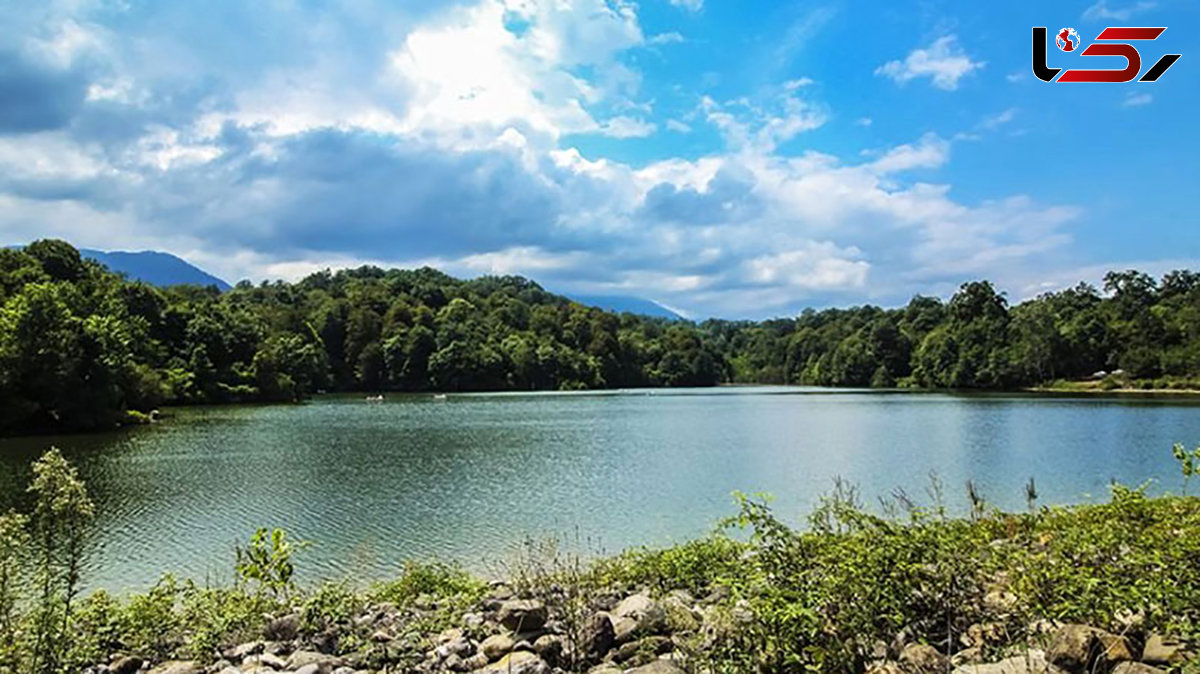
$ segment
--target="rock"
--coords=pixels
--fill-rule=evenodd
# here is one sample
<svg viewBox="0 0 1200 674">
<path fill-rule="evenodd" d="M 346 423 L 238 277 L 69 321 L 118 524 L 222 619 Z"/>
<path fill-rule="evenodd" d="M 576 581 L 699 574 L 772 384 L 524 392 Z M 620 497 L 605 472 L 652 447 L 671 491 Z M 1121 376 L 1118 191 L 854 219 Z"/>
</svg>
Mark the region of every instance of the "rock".
<svg viewBox="0 0 1200 674">
<path fill-rule="evenodd" d="M 623 674 L 623 670 L 621 668 L 609 663 L 604 663 L 589 669 L 587 674 Z"/>
<path fill-rule="evenodd" d="M 337 666 L 341 665 L 340 659 L 329 655 L 312 651 L 300 650 L 291 654 L 284 665 L 284 669 L 291 670 L 298 670 L 306 666 L 315 664 L 324 666 L 326 670 L 330 671 Z"/>
<path fill-rule="evenodd" d="M 615 640 L 614 628 L 609 616 L 603 613 L 596 613 L 591 616 L 583 626 L 580 637 L 580 648 L 584 656 L 590 659 L 599 659 L 611 648 Z"/>
<path fill-rule="evenodd" d="M 230 665 L 218 671 L 217 674 L 243 674 L 242 670 L 234 666 Z"/>
<path fill-rule="evenodd" d="M 536 653 L 551 666 L 558 666 L 561 661 L 565 647 L 565 639 L 558 635 L 547 634 L 540 637 L 534 642 L 533 647 L 534 652 Z"/>
<path fill-rule="evenodd" d="M 134 674 L 141 669 L 143 662 L 141 658 L 129 656 L 120 658 L 112 662 L 109 666 L 109 670 L 110 674 Z"/>
<path fill-rule="evenodd" d="M 899 660 L 906 670 L 915 674 L 942 674 L 949 670 L 949 660 L 934 647 L 923 644 L 910 644 L 904 648 L 900 655 Z"/>
<path fill-rule="evenodd" d="M 461 660 L 463 669 L 460 671 L 473 671 L 485 667 L 488 663 L 488 658 L 482 653 L 478 652 L 471 656 Z"/>
<path fill-rule="evenodd" d="M 293 674 L 331 674 L 332 670 L 326 663 L 311 663 L 295 669 Z"/>
<path fill-rule="evenodd" d="M 287 660 L 274 654 L 266 653 L 249 656 L 241 663 L 241 668 L 244 669 L 258 667 L 265 667 L 277 670 L 281 670 L 287 668 Z"/>
<path fill-rule="evenodd" d="M 612 625 L 614 638 L 614 644 L 624 644 L 630 642 L 635 638 L 639 624 L 635 619 L 628 617 L 619 617 L 612 621 Z"/>
<path fill-rule="evenodd" d="M 982 649 L 978 647 L 970 647 L 956 652 L 951 658 L 951 665 L 956 668 L 963 665 L 976 664 L 982 662 Z"/>
<path fill-rule="evenodd" d="M 225 651 L 222 654 L 226 659 L 235 662 L 240 662 L 251 655 L 257 654 L 263 652 L 264 648 L 264 642 L 260 641 L 256 641 L 241 644 Z"/>
<path fill-rule="evenodd" d="M 660 659 L 648 664 L 628 670 L 627 674 L 685 674 L 685 671 L 677 664 L 670 660 Z"/>
<path fill-rule="evenodd" d="M 516 651 L 505 656 L 500 660 L 487 666 L 482 669 L 476 670 L 477 674 L 549 674 L 550 668 L 543 660 L 533 653 L 526 651 Z"/>
<path fill-rule="evenodd" d="M 486 638 L 479 646 L 479 651 L 486 657 L 488 662 L 497 660 L 513 650 L 515 643 L 514 639 L 508 634 L 495 634 Z"/>
<path fill-rule="evenodd" d="M 613 614 L 617 619 L 628 618 L 636 622 L 636 634 L 641 635 L 659 634 L 667 628 L 667 614 L 661 605 L 655 602 L 647 594 L 635 594 L 626 598 L 614 609 Z"/>
<path fill-rule="evenodd" d="M 896 663 L 892 662 L 881 662 L 871 666 L 866 670 L 866 674 L 905 674 L 904 670 Z"/>
<path fill-rule="evenodd" d="M 1132 647 L 1126 639 L 1086 625 L 1068 624 L 1056 631 L 1046 652 L 1046 656 L 1049 662 L 1071 672 L 1078 673 L 1092 670 L 1094 665 L 1099 669 L 1107 671 L 1116 663 L 1134 659 Z"/>
<path fill-rule="evenodd" d="M 1144 647 L 1141 660 L 1146 663 L 1153 665 L 1166 665 L 1171 666 L 1182 664 L 1186 659 L 1183 644 L 1179 641 L 1168 638 L 1158 634 L 1152 634 L 1148 638 Z"/>
<path fill-rule="evenodd" d="M 1133 662 L 1128 661 L 1119 663 L 1112 669 L 1112 674 L 1165 674 L 1165 671 L 1143 663 Z"/>
<path fill-rule="evenodd" d="M 1023 655 L 1014 656 L 994 663 L 972 664 L 957 667 L 953 670 L 953 674 L 1063 674 L 1064 670 L 1048 662 L 1045 653 L 1039 650 L 1029 650 Z"/>
<path fill-rule="evenodd" d="M 162 664 L 150 670 L 150 674 L 202 674 L 203 670 L 195 661 L 171 661 Z"/>
<path fill-rule="evenodd" d="M 548 617 L 548 612 L 544 604 L 538 600 L 507 600 L 500 605 L 497 618 L 502 625 L 511 630 L 518 632 L 524 632 L 540 629 L 545 623 Z"/>
<path fill-rule="evenodd" d="M 462 658 L 468 657 L 475 652 L 475 648 L 471 641 L 465 637 L 460 636 L 454 640 L 444 643 L 437 647 L 436 652 L 439 658 L 445 659 L 453 655 Z"/>
<path fill-rule="evenodd" d="M 294 639 L 298 636 L 299 630 L 299 616 L 296 614 L 290 614 L 276 618 L 269 623 L 263 632 L 268 639 L 275 641 L 289 641 Z"/>
<path fill-rule="evenodd" d="M 1098 648 L 1097 660 L 1103 669 L 1110 669 L 1118 663 L 1136 660 L 1132 644 L 1125 637 L 1104 632 L 1097 632 L 1095 636 Z"/>
</svg>

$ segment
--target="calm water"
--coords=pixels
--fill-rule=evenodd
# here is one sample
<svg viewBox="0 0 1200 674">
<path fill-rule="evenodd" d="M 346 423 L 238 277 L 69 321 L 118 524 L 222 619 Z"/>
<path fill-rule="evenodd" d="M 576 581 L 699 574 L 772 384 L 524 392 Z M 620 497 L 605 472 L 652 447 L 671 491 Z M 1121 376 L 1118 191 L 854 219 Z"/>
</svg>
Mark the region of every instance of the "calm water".
<svg viewBox="0 0 1200 674">
<path fill-rule="evenodd" d="M 931 469 L 938 472 L 954 505 L 963 506 L 965 480 L 976 479 L 990 501 L 1007 508 L 1024 508 L 1023 483 L 1035 475 L 1045 503 L 1103 500 L 1112 477 L 1130 483 L 1158 480 L 1156 489 L 1179 489 L 1179 476 L 1168 451 L 1173 441 L 1200 441 L 1200 401 L 1181 398 L 1061 398 L 1021 395 L 960 396 L 944 394 L 847 392 L 776 388 L 728 388 L 716 390 L 590 394 L 464 395 L 437 402 L 429 396 L 393 396 L 385 404 L 367 405 L 360 398 L 328 397 L 300 406 L 231 407 L 179 410 L 166 423 L 102 435 L 0 439 L 0 508 L 22 500 L 29 460 L 53 443 L 77 462 L 97 503 L 99 515 L 89 553 L 87 584 L 117 590 L 144 587 L 166 569 L 196 578 L 228 579 L 234 541 L 243 540 L 258 526 L 281 526 L 316 544 L 299 559 L 302 576 L 368 578 L 390 573 L 403 559 L 452 559 L 487 572 L 526 535 L 583 538 L 591 551 L 614 551 L 632 545 L 669 543 L 702 534 L 733 511 L 731 491 L 771 492 L 779 512 L 795 523 L 837 475 L 856 483 L 870 501 L 899 487 L 923 496 Z"/>
</svg>

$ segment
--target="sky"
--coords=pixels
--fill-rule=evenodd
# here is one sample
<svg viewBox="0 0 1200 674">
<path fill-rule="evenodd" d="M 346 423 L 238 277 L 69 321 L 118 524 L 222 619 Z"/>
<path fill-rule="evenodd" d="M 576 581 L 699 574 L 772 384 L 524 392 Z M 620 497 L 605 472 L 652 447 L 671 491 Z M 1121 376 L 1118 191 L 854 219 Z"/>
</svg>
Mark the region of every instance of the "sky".
<svg viewBox="0 0 1200 674">
<path fill-rule="evenodd" d="M 459 276 L 522 274 L 559 293 L 648 297 L 691 317 L 761 318 L 790 315 L 807 306 L 900 305 L 917 293 L 947 296 L 966 280 L 992 279 L 1014 302 L 1132 266 L 1155 274 L 1200 264 L 1195 195 L 1200 182 L 1200 137 L 1195 130 L 1200 90 L 1200 4 L 1190 0 L 1064 0 L 1059 2 L 659 0 L 263 1 L 0 0 L 0 245 L 56 236 L 88 249 L 170 251 L 227 280 L 297 279 L 325 267 L 432 265 Z M 1139 44 L 1145 71 L 1163 53 L 1183 56 L 1157 83 L 1045 84 L 1031 74 L 1031 27 L 1075 28 L 1086 46 L 1105 26 L 1167 26 L 1162 38 Z M 1121 67 L 1120 57 L 1085 57 L 1048 46 L 1051 67 Z"/>
</svg>

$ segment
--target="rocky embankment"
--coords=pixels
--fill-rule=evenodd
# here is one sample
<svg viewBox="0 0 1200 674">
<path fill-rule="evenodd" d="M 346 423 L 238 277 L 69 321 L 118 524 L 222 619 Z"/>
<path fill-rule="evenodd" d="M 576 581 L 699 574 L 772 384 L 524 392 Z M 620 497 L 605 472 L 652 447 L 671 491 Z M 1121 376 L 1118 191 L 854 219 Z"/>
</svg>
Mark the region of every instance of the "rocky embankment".
<svg viewBox="0 0 1200 674">
<path fill-rule="evenodd" d="M 224 648 L 216 660 L 152 662 L 116 653 L 109 662 L 88 668 L 87 674 L 329 674 L 467 672 L 482 674 L 549 674 L 569 671 L 596 674 L 666 674 L 716 671 L 705 650 L 753 618 L 722 586 L 700 598 L 679 589 L 657 597 L 646 591 L 602 594 L 568 611 L 571 602 L 518 597 L 508 585 L 494 583 L 485 598 L 455 617 L 456 626 L 432 625 L 439 609 L 437 600 L 426 596 L 405 609 L 386 603 L 367 607 L 346 623 L 315 634 L 305 634 L 298 613 L 272 617 L 260 638 Z M 863 669 L 869 674 L 1161 674 L 1200 664 L 1187 644 L 1163 634 L 1114 634 L 1091 626 L 1042 622 L 1032 626 L 1023 644 L 1004 644 L 1004 635 L 987 624 L 971 626 L 950 649 L 910 642 L 903 632 L 890 643 L 875 642 Z"/>
</svg>

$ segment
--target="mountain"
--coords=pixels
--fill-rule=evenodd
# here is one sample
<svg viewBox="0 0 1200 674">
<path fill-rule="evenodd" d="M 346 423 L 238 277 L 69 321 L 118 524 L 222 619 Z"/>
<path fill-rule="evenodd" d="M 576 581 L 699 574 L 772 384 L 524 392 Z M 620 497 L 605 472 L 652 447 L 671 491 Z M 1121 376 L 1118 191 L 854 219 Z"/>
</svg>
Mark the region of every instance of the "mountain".
<svg viewBox="0 0 1200 674">
<path fill-rule="evenodd" d="M 625 312 L 646 316 L 662 318 L 673 320 L 684 320 L 683 316 L 654 301 L 632 296 L 588 296 L 570 295 L 571 299 L 582 304 L 620 313 Z"/>
<path fill-rule="evenodd" d="M 165 286 L 185 284 L 205 286 L 214 285 L 223 291 L 229 290 L 231 286 L 223 280 L 204 271 L 176 256 L 166 253 L 154 251 L 127 252 L 123 251 L 103 251 L 80 249 L 82 257 L 93 259 L 103 264 L 113 271 L 125 274 L 131 279 L 138 280 L 158 286 Z"/>
</svg>

